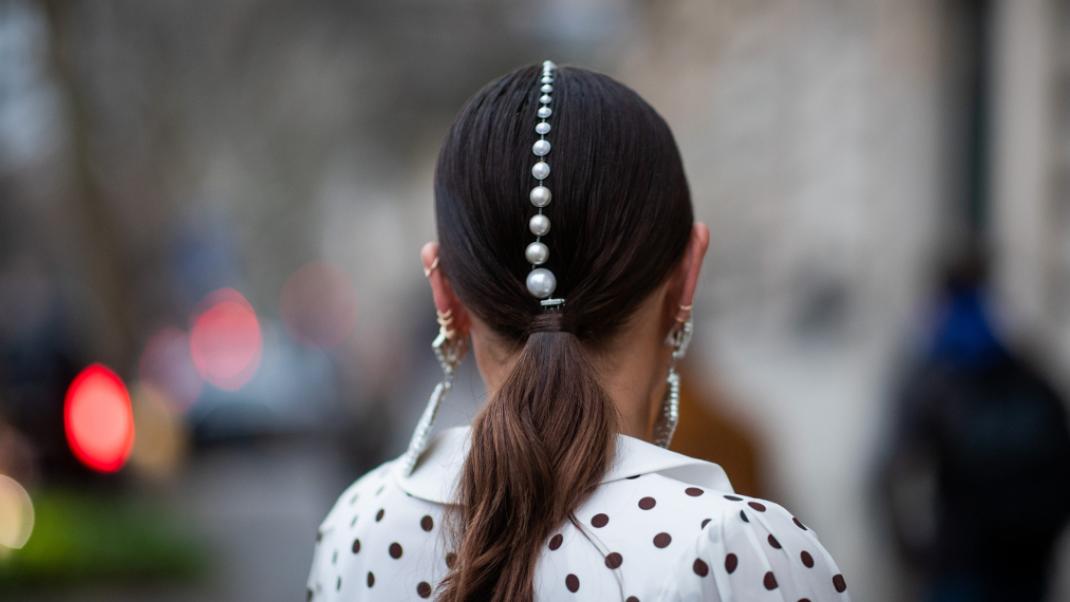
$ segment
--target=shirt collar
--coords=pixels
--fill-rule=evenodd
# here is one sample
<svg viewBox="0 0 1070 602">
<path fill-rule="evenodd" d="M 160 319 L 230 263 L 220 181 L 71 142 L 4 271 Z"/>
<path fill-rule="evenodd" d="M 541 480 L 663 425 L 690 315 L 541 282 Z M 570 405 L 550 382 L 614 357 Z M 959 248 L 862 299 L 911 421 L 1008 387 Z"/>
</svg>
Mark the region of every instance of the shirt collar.
<svg viewBox="0 0 1070 602">
<path fill-rule="evenodd" d="M 618 434 L 615 456 L 601 482 L 605 483 L 649 473 L 660 473 L 686 483 L 728 493 L 734 492 L 724 471 L 719 465 L 680 454 L 627 435 Z M 470 427 L 455 427 L 444 430 L 436 436 L 421 456 L 412 474 L 405 476 L 402 472 L 400 463 L 395 463 L 394 476 L 400 487 L 409 495 L 440 504 L 450 504 L 454 498 L 454 493 L 470 444 Z"/>
</svg>

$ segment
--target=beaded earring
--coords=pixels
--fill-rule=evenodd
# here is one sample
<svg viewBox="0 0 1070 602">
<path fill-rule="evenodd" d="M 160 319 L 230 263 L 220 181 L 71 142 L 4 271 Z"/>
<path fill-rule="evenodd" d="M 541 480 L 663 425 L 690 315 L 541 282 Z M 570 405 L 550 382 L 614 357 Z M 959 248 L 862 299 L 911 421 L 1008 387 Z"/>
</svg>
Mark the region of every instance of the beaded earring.
<svg viewBox="0 0 1070 602">
<path fill-rule="evenodd" d="M 666 343 L 673 348 L 670 360 L 669 371 L 667 378 L 668 388 L 663 399 L 661 412 L 654 431 L 654 443 L 664 448 L 668 448 L 674 434 L 679 418 L 680 376 L 676 369 L 677 364 L 686 354 L 693 332 L 693 324 L 691 312 L 692 305 L 681 305 L 676 320 L 677 325 L 667 336 Z"/>
<path fill-rule="evenodd" d="M 419 458 L 429 442 L 435 419 L 442 400 L 451 389 L 454 376 L 467 349 L 466 340 L 454 330 L 452 309 L 445 312 L 436 312 L 440 330 L 431 345 L 443 371 L 443 378 L 435 387 L 414 431 L 408 447 L 401 461 L 402 475 L 407 476 L 412 473 Z M 429 276 L 437 266 L 437 259 L 425 273 Z"/>
</svg>

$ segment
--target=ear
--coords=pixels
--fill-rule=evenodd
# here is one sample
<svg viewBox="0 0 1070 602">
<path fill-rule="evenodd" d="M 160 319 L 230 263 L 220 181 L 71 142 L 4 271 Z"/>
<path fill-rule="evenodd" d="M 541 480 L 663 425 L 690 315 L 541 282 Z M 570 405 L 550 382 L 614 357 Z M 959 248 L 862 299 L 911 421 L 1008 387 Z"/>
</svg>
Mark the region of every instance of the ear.
<svg viewBox="0 0 1070 602">
<path fill-rule="evenodd" d="M 433 300 L 436 311 L 443 312 L 452 311 L 454 318 L 454 328 L 462 338 L 468 336 L 470 327 L 470 320 L 466 309 L 454 293 L 438 264 L 439 246 L 437 242 L 431 241 L 424 244 L 420 253 L 424 271 L 432 291 Z"/>
<path fill-rule="evenodd" d="M 692 228 L 690 238 L 683 257 L 678 268 L 678 272 L 674 275 L 675 283 L 673 294 L 668 295 L 667 299 L 671 305 L 666 310 L 673 320 L 680 312 L 680 306 L 692 306 L 704 259 L 709 245 L 710 235 L 708 227 L 704 223 L 696 222 Z"/>
</svg>

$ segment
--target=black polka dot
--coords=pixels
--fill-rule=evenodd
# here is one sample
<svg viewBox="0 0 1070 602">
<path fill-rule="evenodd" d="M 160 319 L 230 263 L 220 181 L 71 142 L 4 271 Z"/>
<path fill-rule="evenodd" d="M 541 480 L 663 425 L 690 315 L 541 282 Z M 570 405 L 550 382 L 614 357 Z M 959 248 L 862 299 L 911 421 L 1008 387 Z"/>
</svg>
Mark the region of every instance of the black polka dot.
<svg viewBox="0 0 1070 602">
<path fill-rule="evenodd" d="M 727 495 L 727 494 L 722 496 L 726 499 L 732 501 L 743 501 L 743 498 L 740 497 L 735 495 Z"/>
<path fill-rule="evenodd" d="M 385 487 L 385 485 L 382 485 L 376 490 L 375 495 L 378 496 L 382 493 Z"/>
<path fill-rule="evenodd" d="M 763 580 L 763 586 L 768 590 L 772 590 L 778 587 L 777 581 L 774 574 L 770 571 L 765 573 Z"/>
<path fill-rule="evenodd" d="M 417 593 L 420 598 L 429 598 L 432 592 L 432 588 L 430 584 L 422 581 L 418 584 L 416 589 Z"/>
<path fill-rule="evenodd" d="M 654 545 L 658 548 L 665 548 L 670 545 L 672 539 L 670 534 L 665 532 L 661 532 L 656 535 L 653 540 Z"/>
<path fill-rule="evenodd" d="M 836 574 L 832 579 L 833 584 L 837 592 L 843 593 L 846 589 L 846 583 L 844 578 L 842 574 Z"/>
<path fill-rule="evenodd" d="M 796 517 L 793 517 L 792 519 L 795 525 L 799 527 L 800 529 L 805 530 L 803 531 L 808 530 L 806 526 Z"/>
<path fill-rule="evenodd" d="M 420 525 L 422 529 L 426 532 L 430 532 L 433 528 L 434 522 L 431 516 L 426 515 L 421 518 Z"/>
<path fill-rule="evenodd" d="M 350 527 L 356 526 L 355 525 L 358 519 L 358 515 L 354 515 L 350 523 Z"/>
<path fill-rule="evenodd" d="M 580 586 L 579 578 L 573 574 L 567 574 L 565 581 L 566 586 L 569 591 L 574 593 L 577 592 Z"/>
<path fill-rule="evenodd" d="M 696 559 L 693 564 L 693 570 L 695 574 L 701 577 L 706 577 L 709 573 L 709 567 L 707 563 L 701 559 Z"/>
<path fill-rule="evenodd" d="M 750 522 L 749 519 L 743 510 L 741 510 L 739 514 L 741 518 L 744 522 Z"/>
<path fill-rule="evenodd" d="M 635 596 L 630 596 L 624 601 L 627 602 L 640 602 L 639 598 Z"/>
<path fill-rule="evenodd" d="M 338 576 L 336 580 L 336 591 L 340 591 L 342 583 L 342 581 L 341 576 Z"/>
<path fill-rule="evenodd" d="M 353 543 L 351 548 L 353 553 L 356 554 L 360 552 L 361 547 L 361 543 L 359 539 L 354 539 Z"/>
<path fill-rule="evenodd" d="M 331 561 L 332 565 L 337 563 L 338 554 L 338 550 L 334 550 L 332 554 L 332 556 Z"/>
<path fill-rule="evenodd" d="M 799 602 L 810 602 L 812 601 L 808 598 L 802 598 L 797 601 Z"/>
<path fill-rule="evenodd" d="M 747 504 L 753 509 L 760 512 L 766 512 L 766 506 L 759 502 L 751 501 Z"/>
<path fill-rule="evenodd" d="M 689 496 L 696 497 L 700 496 L 704 494 L 704 490 L 700 488 L 694 487 L 690 487 L 685 489 L 685 493 Z"/>
<path fill-rule="evenodd" d="M 711 520 L 710 518 L 707 518 L 702 520 L 700 528 L 705 528 L 707 525 Z"/>
<path fill-rule="evenodd" d="M 771 534 L 769 534 L 767 540 L 770 546 L 776 549 L 781 549 L 781 545 L 777 539 Z"/>
<path fill-rule="evenodd" d="M 557 550 L 562 545 L 563 541 L 563 536 L 560 534 L 555 534 L 550 540 L 548 546 L 550 550 Z"/>
<path fill-rule="evenodd" d="M 375 516 L 375 520 L 376 522 L 380 522 L 384 516 L 385 514 L 385 510 L 381 508 L 382 509 L 379 509 Z"/>
<path fill-rule="evenodd" d="M 307 590 L 306 588 L 306 602 L 311 602 L 312 598 L 313 600 L 314 593 L 312 589 L 308 588 Z"/>
<path fill-rule="evenodd" d="M 456 560 L 456 554 L 452 552 L 448 552 L 445 557 L 445 561 L 447 568 L 451 569 L 454 567 Z"/>
<path fill-rule="evenodd" d="M 639 474 L 635 474 L 637 475 L 633 475 L 626 477 L 626 478 L 630 480 L 638 479 L 641 475 Z"/>
<path fill-rule="evenodd" d="M 358 494 L 354 493 L 350 499 L 349 502 L 350 506 L 351 505 L 355 504 L 358 499 Z"/>
<path fill-rule="evenodd" d="M 374 574 L 370 570 L 367 574 L 366 580 L 367 586 L 369 588 L 373 587 L 375 582 L 375 578 Z"/>
<path fill-rule="evenodd" d="M 814 560 L 810 553 L 804 550 L 800 554 L 800 558 L 804 566 L 811 569 L 814 565 Z"/>
<path fill-rule="evenodd" d="M 645 510 L 649 510 L 655 507 L 656 501 L 653 497 L 644 497 L 639 500 L 638 505 L 639 508 Z"/>
<path fill-rule="evenodd" d="M 402 547 L 399 543 L 395 542 L 390 544 L 389 549 L 388 547 L 389 554 L 392 558 L 397 559 L 401 558 L 403 551 Z"/>
<path fill-rule="evenodd" d="M 316 533 L 316 537 L 315 539 L 317 543 L 321 541 L 323 536 L 323 534 L 321 531 L 317 531 Z"/>
<path fill-rule="evenodd" d="M 605 563 L 606 567 L 611 569 L 615 569 L 621 566 L 623 559 L 621 554 L 614 552 L 609 554 L 605 558 Z"/>
<path fill-rule="evenodd" d="M 735 571 L 738 566 L 738 558 L 734 553 L 730 553 L 726 555 L 724 564 L 726 572 L 731 575 Z"/>
<path fill-rule="evenodd" d="M 591 520 L 591 525 L 596 528 L 601 528 L 607 525 L 609 521 L 609 516 L 603 513 L 600 513 L 593 516 Z"/>
</svg>

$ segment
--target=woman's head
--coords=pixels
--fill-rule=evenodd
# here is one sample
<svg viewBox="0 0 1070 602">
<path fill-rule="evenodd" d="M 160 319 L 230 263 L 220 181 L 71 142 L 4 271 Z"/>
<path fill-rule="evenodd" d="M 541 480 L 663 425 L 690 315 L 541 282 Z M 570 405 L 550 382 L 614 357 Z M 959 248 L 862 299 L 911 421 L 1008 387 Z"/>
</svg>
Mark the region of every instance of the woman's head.
<svg viewBox="0 0 1070 602">
<path fill-rule="evenodd" d="M 644 298 L 662 282 L 684 253 L 693 223 L 690 196 L 680 157 L 670 130 L 661 117 L 632 90 L 606 76 L 578 68 L 559 68 L 553 90 L 551 173 L 545 183 L 553 192 L 553 200 L 544 210 L 552 225 L 545 239 L 551 252 L 547 266 L 558 276 L 555 296 L 567 299 L 561 315 L 564 329 L 572 331 L 584 342 L 597 343 L 614 332 Z M 442 268 L 460 301 L 495 332 L 519 346 L 542 308 L 524 286 L 529 267 L 523 251 L 532 238 L 526 224 L 536 209 L 528 202 L 528 192 L 534 185 L 530 172 L 536 119 L 538 67 L 525 67 L 497 79 L 470 99 L 455 120 L 440 153 L 435 182 L 435 203 Z"/>
<path fill-rule="evenodd" d="M 464 334 L 469 325 L 481 372 L 499 369 L 500 377 L 487 379 L 492 396 L 473 424 L 472 445 L 460 486 L 456 526 L 458 561 L 445 583 L 444 599 L 530 599 L 532 569 L 542 541 L 597 485 L 612 453 L 619 417 L 598 367 L 629 332 L 644 332 L 638 345 L 649 347 L 650 361 L 660 365 L 668 354 L 658 349 L 681 303 L 689 305 L 707 239 L 704 227 L 694 225 L 688 186 L 675 142 L 665 121 L 632 90 L 606 76 L 577 68 L 559 68 L 554 82 L 549 186 L 554 199 L 544 210 L 552 225 L 544 239 L 551 252 L 546 266 L 558 277 L 555 295 L 567 301 L 550 314 L 527 290 L 524 280 L 531 268 L 523 253 L 532 236 L 526 224 L 536 210 L 528 201 L 538 96 L 539 68 L 531 65 L 494 80 L 468 101 L 454 122 L 440 152 L 434 185 L 440 269 L 431 276 L 437 307 L 455 311 Z M 425 266 L 437 249 L 425 247 Z"/>
</svg>

